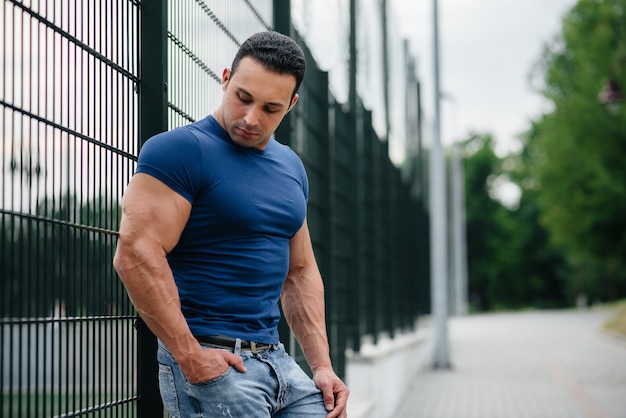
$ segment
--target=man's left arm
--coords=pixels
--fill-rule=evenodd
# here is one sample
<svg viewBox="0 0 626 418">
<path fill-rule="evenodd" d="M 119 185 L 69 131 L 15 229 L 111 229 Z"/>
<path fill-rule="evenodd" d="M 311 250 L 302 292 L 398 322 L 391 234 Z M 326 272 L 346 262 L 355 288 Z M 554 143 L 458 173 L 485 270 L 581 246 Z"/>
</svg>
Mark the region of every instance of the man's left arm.
<svg viewBox="0 0 626 418">
<path fill-rule="evenodd" d="M 328 418 L 347 417 L 346 406 L 349 390 L 333 370 L 330 358 L 325 319 L 324 290 L 322 279 L 314 255 L 306 219 L 304 224 L 296 235 L 290 240 L 290 258 L 289 271 L 283 287 L 281 298 L 282 306 L 286 319 L 302 348 L 306 359 L 313 372 L 313 378 L 317 386 L 322 390 L 326 407 L 329 412 Z"/>
</svg>

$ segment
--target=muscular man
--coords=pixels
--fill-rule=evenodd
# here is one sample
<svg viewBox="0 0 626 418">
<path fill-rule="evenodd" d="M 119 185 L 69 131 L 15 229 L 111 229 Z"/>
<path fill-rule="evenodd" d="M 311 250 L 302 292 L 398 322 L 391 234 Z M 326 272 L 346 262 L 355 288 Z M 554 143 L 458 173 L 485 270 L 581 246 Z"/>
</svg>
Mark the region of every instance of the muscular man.
<svg viewBox="0 0 626 418">
<path fill-rule="evenodd" d="M 273 138 L 275 129 L 298 100 L 297 90 L 304 76 L 305 62 L 301 48 L 289 37 L 273 32 L 260 32 L 245 40 L 230 67 L 222 73 L 223 100 L 215 113 L 200 121 L 150 138 L 141 149 L 136 173 L 125 191 L 115 266 L 137 311 L 159 340 L 158 358 L 161 396 L 172 417 L 345 417 L 349 391 L 332 369 L 325 325 L 323 283 L 315 260 L 305 216 L 308 191 L 306 172 L 296 153 Z M 313 373 L 312 381 L 286 352 L 278 337 L 279 297 L 286 318 L 302 348 Z"/>
</svg>

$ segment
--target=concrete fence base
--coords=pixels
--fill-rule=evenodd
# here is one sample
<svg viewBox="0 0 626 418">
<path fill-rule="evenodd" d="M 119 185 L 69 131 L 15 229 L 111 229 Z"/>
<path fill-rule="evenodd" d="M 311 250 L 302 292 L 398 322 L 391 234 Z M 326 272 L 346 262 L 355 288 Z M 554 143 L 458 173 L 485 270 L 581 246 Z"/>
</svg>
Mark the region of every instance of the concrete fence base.
<svg viewBox="0 0 626 418">
<path fill-rule="evenodd" d="M 419 372 L 432 364 L 433 348 L 430 325 L 427 320 L 421 319 L 416 331 L 409 334 L 401 334 L 392 339 L 381 335 L 376 345 L 369 343 L 363 344 L 359 353 L 348 353 L 346 369 L 346 381 L 351 391 L 350 399 L 348 405 L 348 413 L 351 418 L 392 418 Z"/>
</svg>

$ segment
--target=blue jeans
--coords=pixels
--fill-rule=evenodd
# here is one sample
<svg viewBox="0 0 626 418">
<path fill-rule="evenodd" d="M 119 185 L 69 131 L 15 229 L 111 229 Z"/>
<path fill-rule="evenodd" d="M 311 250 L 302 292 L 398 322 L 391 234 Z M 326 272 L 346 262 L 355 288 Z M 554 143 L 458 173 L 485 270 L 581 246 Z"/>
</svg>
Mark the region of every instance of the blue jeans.
<svg viewBox="0 0 626 418">
<path fill-rule="evenodd" d="M 198 384 L 190 383 L 185 377 L 170 352 L 159 342 L 158 354 L 160 391 L 165 406 L 172 418 L 211 417 L 255 418 L 268 417 L 282 418 L 313 417 L 324 418 L 327 414 L 320 391 L 309 377 L 285 350 L 282 344 L 256 354 L 243 350 L 239 353 L 243 359 L 248 372 L 242 373 L 230 367 L 226 373 L 212 380 Z"/>
</svg>

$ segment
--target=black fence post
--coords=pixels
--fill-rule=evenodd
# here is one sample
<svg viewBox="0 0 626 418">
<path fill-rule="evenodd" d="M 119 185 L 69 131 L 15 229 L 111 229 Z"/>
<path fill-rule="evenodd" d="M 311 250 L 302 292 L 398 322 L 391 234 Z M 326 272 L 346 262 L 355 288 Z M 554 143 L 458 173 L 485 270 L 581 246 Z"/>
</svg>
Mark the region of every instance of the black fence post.
<svg viewBox="0 0 626 418">
<path fill-rule="evenodd" d="M 137 363 L 138 369 L 138 393 L 137 418 L 162 417 L 164 413 L 162 402 L 159 391 L 158 378 L 158 368 L 156 356 L 157 350 L 157 341 L 155 337 L 140 317 L 134 324 L 138 334 L 138 344 L 137 353 L 138 359 Z"/>
<path fill-rule="evenodd" d="M 139 110 L 139 140 L 141 145 L 152 136 L 168 129 L 167 112 L 168 108 L 167 89 L 167 0 L 142 2 L 140 14 L 140 55 Z M 138 335 L 138 418 L 149 418 L 162 417 L 164 413 L 158 385 L 157 344 L 156 338 L 140 318 L 136 324 Z"/>
<path fill-rule="evenodd" d="M 273 16 L 273 28 L 278 32 L 291 36 L 291 8 L 290 0 L 273 0 L 272 8 Z M 292 120 L 294 113 L 292 112 L 285 116 L 275 133 L 275 136 L 278 141 L 293 148 L 294 144 L 292 136 Z M 295 357 L 295 348 L 296 344 L 289 327 L 282 313 L 282 306 L 281 309 L 281 319 L 279 323 L 279 334 L 281 339 L 285 345 L 287 351 Z"/>
<path fill-rule="evenodd" d="M 273 21 L 274 30 L 288 36 L 292 36 L 291 15 L 291 4 L 290 0 L 273 0 Z M 286 115 L 276 131 L 275 136 L 277 140 L 286 145 L 292 146 L 294 141 L 292 136 L 293 118 L 293 112 Z"/>
<path fill-rule="evenodd" d="M 139 139 L 142 144 L 152 136 L 166 130 L 168 127 L 167 60 L 167 0 L 157 0 L 159 1 L 142 2 L 140 16 L 140 56 L 139 111 Z"/>
</svg>

